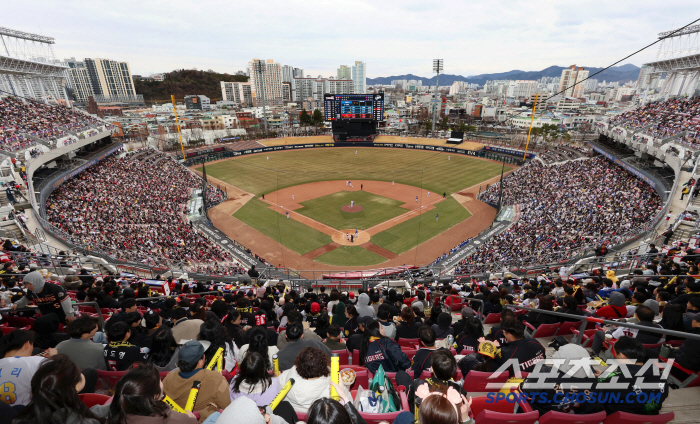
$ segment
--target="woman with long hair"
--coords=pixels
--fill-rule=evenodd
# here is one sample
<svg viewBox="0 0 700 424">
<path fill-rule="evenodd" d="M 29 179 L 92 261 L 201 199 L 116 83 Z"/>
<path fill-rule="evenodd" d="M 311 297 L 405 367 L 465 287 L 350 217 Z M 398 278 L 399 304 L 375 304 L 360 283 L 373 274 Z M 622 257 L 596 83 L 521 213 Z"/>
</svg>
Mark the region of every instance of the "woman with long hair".
<svg viewBox="0 0 700 424">
<path fill-rule="evenodd" d="M 401 311 L 400 317 L 401 321 L 396 330 L 396 341 L 400 338 L 409 339 L 414 339 L 418 338 L 418 331 L 421 325 L 420 320 L 417 320 L 412 308 L 408 307 L 404 307 Z"/>
<path fill-rule="evenodd" d="M 332 318 L 331 321 L 332 324 L 336 324 L 343 329 L 347 321 L 346 310 L 346 303 L 342 300 L 347 300 L 345 295 L 340 295 L 338 302 L 334 305 Z"/>
<path fill-rule="evenodd" d="M 205 364 L 208 364 L 215 355 L 219 348 L 224 348 L 224 364 L 223 369 L 229 372 L 232 371 L 236 364 L 236 359 L 237 349 L 234 344 L 227 336 L 226 329 L 222 326 L 220 322 L 213 320 L 207 320 L 200 327 L 200 332 L 197 338 L 199 340 L 205 340 L 210 342 L 210 346 L 205 352 Z"/>
<path fill-rule="evenodd" d="M 115 389 L 115 393 L 109 409 L 108 424 L 124 424 L 155 423 L 154 418 L 160 418 L 159 424 L 194 424 L 198 422 L 192 413 L 183 414 L 173 411 L 163 400 L 163 388 L 157 369 L 150 365 L 142 365 L 127 372 L 119 381 Z"/>
<path fill-rule="evenodd" d="M 250 352 L 257 352 L 263 355 L 266 360 L 266 365 L 270 371 L 272 368 L 272 356 L 279 352 L 278 346 L 269 346 L 267 331 L 264 327 L 257 326 L 250 329 L 248 335 L 249 343 L 241 347 L 238 353 L 237 358 L 241 361 Z"/>
<path fill-rule="evenodd" d="M 347 320 L 343 326 L 344 330 L 345 337 L 348 337 L 354 334 L 356 334 L 359 329 L 357 318 L 359 317 L 359 313 L 354 305 L 348 305 L 345 310 L 345 316 Z M 337 305 L 335 309 L 338 309 Z"/>
<path fill-rule="evenodd" d="M 80 370 L 68 356 L 59 354 L 43 362 L 34 374 L 31 380 L 32 401 L 28 403 L 12 422 L 16 424 L 32 424 L 36 423 L 49 424 L 97 424 L 101 422 L 88 409 L 77 394 L 85 387 L 85 377 L 81 374 Z"/>
<path fill-rule="evenodd" d="M 153 335 L 151 341 L 151 348 L 149 358 L 149 363 L 153 364 L 158 370 L 160 372 L 167 371 L 171 371 L 177 368 L 177 366 L 179 355 L 179 347 L 173 335 L 171 327 L 164 326 L 159 328 Z"/>
<path fill-rule="evenodd" d="M 526 316 L 526 321 L 532 325 L 536 328 L 543 324 L 553 324 L 559 322 L 559 317 L 552 315 L 540 313 L 541 312 L 530 311 Z M 539 298 L 538 309 L 548 311 L 553 311 L 554 299 L 552 296 L 547 295 Z"/>
<path fill-rule="evenodd" d="M 360 364 L 366 367 L 372 374 L 376 373 L 379 366 L 382 365 L 385 372 L 396 372 L 400 370 L 406 370 L 411 367 L 411 361 L 396 342 L 386 337 L 385 338 L 383 326 L 377 321 L 373 320 L 366 325 L 360 350 Z"/>
<path fill-rule="evenodd" d="M 272 370 L 267 357 L 256 351 L 250 350 L 246 355 L 239 363 L 239 373 L 231 379 L 230 393 L 231 401 L 243 396 L 247 397 L 255 401 L 260 408 L 270 404 L 279 391 L 278 379 L 271 378 L 270 371 Z"/>
<path fill-rule="evenodd" d="M 457 348 L 457 354 L 466 355 L 474 353 L 478 350 L 479 342 L 480 338 L 484 337 L 484 330 L 483 325 L 480 319 L 476 317 L 472 317 L 467 319 L 462 333 L 457 336 L 455 341 Z"/>
</svg>

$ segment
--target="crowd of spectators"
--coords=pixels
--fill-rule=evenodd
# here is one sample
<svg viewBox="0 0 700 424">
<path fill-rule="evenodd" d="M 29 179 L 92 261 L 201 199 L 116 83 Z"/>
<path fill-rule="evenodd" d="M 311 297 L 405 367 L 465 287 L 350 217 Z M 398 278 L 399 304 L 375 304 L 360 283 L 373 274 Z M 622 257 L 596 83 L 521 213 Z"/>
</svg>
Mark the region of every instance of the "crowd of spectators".
<svg viewBox="0 0 700 424">
<path fill-rule="evenodd" d="M 102 122 L 85 114 L 61 105 L 50 106 L 40 103 L 11 96 L 0 97 L 0 145 L 3 150 L 12 151 L 20 150 L 36 144 L 34 140 L 24 136 L 25 134 L 48 141 L 53 141 L 61 137 L 68 135 L 58 127 L 74 131 L 80 131 L 93 126 L 102 126 Z"/>
<path fill-rule="evenodd" d="M 520 219 L 507 230 L 496 236 L 463 261 L 461 265 L 504 263 L 527 265 L 539 263 L 547 254 L 570 251 L 587 246 L 594 246 L 611 242 L 615 244 L 628 234 L 637 234 L 654 216 L 660 205 L 660 197 L 648 184 L 604 158 L 595 158 L 552 166 L 544 166 L 534 161 L 505 177 L 502 204 L 507 205 L 520 205 Z M 498 203 L 501 187 L 497 182 L 482 193 L 481 200 L 494 204 Z"/>
<path fill-rule="evenodd" d="M 167 155 L 150 151 L 142 155 L 128 154 L 121 159 L 117 153 L 67 181 L 52 193 L 47 202 L 47 217 L 50 223 L 70 236 L 73 241 L 87 247 L 102 250 L 115 257 L 161 265 L 163 258 L 173 261 L 207 263 L 232 262 L 232 257 L 228 253 L 196 231 L 191 225 L 185 222 L 186 205 L 194 190 L 202 187 L 201 179 L 187 169 L 171 159 L 161 160 Z M 207 197 L 218 198 L 226 195 L 209 184 Z"/>
<path fill-rule="evenodd" d="M 667 138 L 684 132 L 688 132 L 683 138 L 676 141 L 694 148 L 700 148 L 699 132 L 700 128 L 700 97 L 681 97 L 649 103 L 643 107 L 621 114 L 611 119 L 610 126 L 621 126 L 628 129 L 636 129 L 651 126 L 643 131 L 658 138 Z"/>
</svg>

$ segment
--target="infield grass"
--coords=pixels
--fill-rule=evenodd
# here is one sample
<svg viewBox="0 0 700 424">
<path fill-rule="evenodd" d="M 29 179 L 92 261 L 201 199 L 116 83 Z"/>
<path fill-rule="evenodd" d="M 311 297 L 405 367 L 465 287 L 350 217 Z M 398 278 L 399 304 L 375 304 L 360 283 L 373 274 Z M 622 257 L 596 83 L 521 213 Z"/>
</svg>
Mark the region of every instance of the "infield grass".
<svg viewBox="0 0 700 424">
<path fill-rule="evenodd" d="M 417 187 L 440 194 L 444 192 L 450 194 L 474 185 L 500 174 L 502 164 L 461 155 L 387 148 L 317 148 L 313 149 L 264 153 L 234 158 L 213 164 L 207 165 L 207 174 L 258 196 L 284 188 L 312 182 L 332 180 L 361 180 L 391 181 Z M 506 170 L 513 169 L 506 164 Z M 201 166 L 196 168 L 201 171 Z"/>
<path fill-rule="evenodd" d="M 359 246 L 341 246 L 314 259 L 314 260 L 328 265 L 345 266 L 364 266 L 376 264 L 386 261 L 387 259 L 377 254 Z"/>
<path fill-rule="evenodd" d="M 293 219 L 288 219 L 283 215 L 268 208 L 270 206 L 258 199 L 250 199 L 246 204 L 233 214 L 233 216 L 267 236 L 276 241 L 281 243 L 292 250 L 302 255 L 321 247 L 332 242 L 331 237 L 326 234 L 305 225 Z"/>
<path fill-rule="evenodd" d="M 453 198 L 449 196 L 447 199 L 435 204 L 435 208 L 419 216 L 410 219 L 372 236 L 371 242 L 376 245 L 384 248 L 398 254 L 408 250 L 432 238 L 448 229 L 454 225 L 472 216 L 462 205 Z M 435 219 L 436 214 L 439 214 L 439 220 Z M 448 246 L 448 250 L 455 246 Z"/>
<path fill-rule="evenodd" d="M 404 202 L 399 201 L 363 191 L 342 191 L 299 203 L 304 207 L 294 211 L 339 230 L 350 229 L 356 229 L 363 230 L 405 213 L 407 209 L 400 207 Z M 355 207 L 362 206 L 362 210 L 358 212 L 345 212 L 341 210 L 341 206 L 349 206 L 353 200 Z"/>
</svg>

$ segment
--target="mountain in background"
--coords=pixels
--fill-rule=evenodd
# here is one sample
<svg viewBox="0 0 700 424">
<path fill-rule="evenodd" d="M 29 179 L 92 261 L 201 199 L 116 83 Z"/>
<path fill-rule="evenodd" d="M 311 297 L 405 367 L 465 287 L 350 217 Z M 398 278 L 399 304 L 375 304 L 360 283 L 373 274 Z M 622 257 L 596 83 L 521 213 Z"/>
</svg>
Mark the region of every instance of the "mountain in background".
<svg viewBox="0 0 700 424">
<path fill-rule="evenodd" d="M 135 88 L 137 94 L 143 94 L 145 101 L 169 101 L 172 94 L 177 99 L 182 99 L 187 95 L 204 95 L 212 99 L 221 99 L 222 95 L 220 81 L 233 82 L 245 82 L 249 79 L 247 76 L 224 74 L 211 71 L 191 70 L 180 69 L 165 74 L 165 80 L 161 82 L 156 81 L 138 80 L 134 80 Z"/>
<path fill-rule="evenodd" d="M 483 74 L 465 77 L 460 75 L 440 74 L 440 86 L 446 86 L 451 85 L 456 81 L 464 81 L 484 85 L 487 80 L 538 80 L 544 77 L 561 77 L 562 70 L 567 68 L 559 66 L 551 66 L 540 71 L 529 71 L 515 70 L 499 73 Z M 616 82 L 624 83 L 630 81 L 635 81 L 638 79 L 640 68 L 632 64 L 626 64 L 621 66 L 611 68 L 593 77 L 599 81 Z M 367 78 L 367 85 L 373 85 L 377 84 L 388 85 L 394 80 L 421 80 L 424 86 L 435 84 L 436 77 L 428 78 L 421 77 L 411 74 L 395 76 L 372 78 Z M 599 71 L 604 68 L 583 67 L 589 71 L 589 76 Z"/>
</svg>

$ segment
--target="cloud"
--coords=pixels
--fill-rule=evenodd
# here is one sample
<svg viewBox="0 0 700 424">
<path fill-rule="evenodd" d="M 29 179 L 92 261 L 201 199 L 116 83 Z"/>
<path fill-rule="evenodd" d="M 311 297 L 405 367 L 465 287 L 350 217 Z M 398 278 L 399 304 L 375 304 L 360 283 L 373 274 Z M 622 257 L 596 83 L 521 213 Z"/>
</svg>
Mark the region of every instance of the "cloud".
<svg viewBox="0 0 700 424">
<path fill-rule="evenodd" d="M 30 3 L 6 2 L 3 8 L 5 25 L 11 28 L 56 37 L 56 57 L 100 57 L 129 61 L 134 74 L 148 74 L 182 68 L 212 69 L 232 73 L 244 69 L 252 58 L 273 59 L 282 64 L 303 68 L 308 75 L 334 75 L 340 64 L 352 65 L 357 59 L 367 63 L 367 75 L 373 77 L 411 73 L 422 76 L 432 76 L 432 58 L 444 58 L 446 73 L 468 75 L 517 69 L 538 70 L 554 65 L 605 66 L 655 40 L 657 33 L 687 24 L 698 12 L 693 3 L 680 0 L 655 1 L 639 0 L 634 3 L 594 0 L 575 4 L 556 1 L 495 0 L 490 2 L 393 0 L 338 2 L 328 0 L 204 1 L 144 1 L 125 0 L 118 2 L 70 1 L 58 2 L 41 0 Z M 657 51 L 654 47 L 626 61 L 639 65 L 655 59 Z"/>
</svg>

